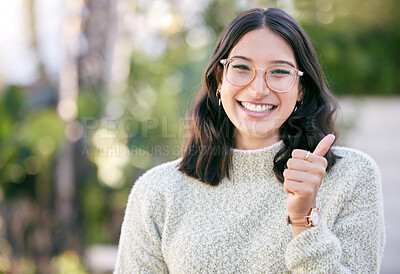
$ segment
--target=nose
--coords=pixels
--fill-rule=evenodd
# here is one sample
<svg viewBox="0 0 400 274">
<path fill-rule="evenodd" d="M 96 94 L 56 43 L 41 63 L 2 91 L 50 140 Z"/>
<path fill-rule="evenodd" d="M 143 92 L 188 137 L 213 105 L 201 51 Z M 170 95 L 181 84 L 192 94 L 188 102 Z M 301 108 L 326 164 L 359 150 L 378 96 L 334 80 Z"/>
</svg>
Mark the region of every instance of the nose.
<svg viewBox="0 0 400 274">
<path fill-rule="evenodd" d="M 249 88 L 248 89 L 249 93 L 256 99 L 262 98 L 263 97 L 269 94 L 271 91 L 266 82 L 265 73 L 264 71 L 258 71 L 258 72 L 253 80 L 250 84 Z"/>
</svg>

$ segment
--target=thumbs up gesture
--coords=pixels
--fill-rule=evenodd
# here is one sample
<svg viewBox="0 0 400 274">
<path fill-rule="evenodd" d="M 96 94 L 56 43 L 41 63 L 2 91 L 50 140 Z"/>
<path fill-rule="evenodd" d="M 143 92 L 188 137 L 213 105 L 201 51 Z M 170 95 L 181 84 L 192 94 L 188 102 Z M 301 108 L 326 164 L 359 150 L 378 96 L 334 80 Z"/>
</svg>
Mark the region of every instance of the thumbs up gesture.
<svg viewBox="0 0 400 274">
<path fill-rule="evenodd" d="M 302 218 L 307 215 L 310 209 L 316 206 L 316 197 L 322 181 L 326 173 L 327 161 L 324 157 L 335 140 L 335 136 L 333 134 L 329 134 L 322 139 L 312 153 L 305 150 L 295 149 L 292 152 L 292 157 L 287 162 L 287 169 L 283 172 L 284 180 L 284 189 L 289 194 L 287 198 L 286 205 L 291 218 Z"/>
</svg>

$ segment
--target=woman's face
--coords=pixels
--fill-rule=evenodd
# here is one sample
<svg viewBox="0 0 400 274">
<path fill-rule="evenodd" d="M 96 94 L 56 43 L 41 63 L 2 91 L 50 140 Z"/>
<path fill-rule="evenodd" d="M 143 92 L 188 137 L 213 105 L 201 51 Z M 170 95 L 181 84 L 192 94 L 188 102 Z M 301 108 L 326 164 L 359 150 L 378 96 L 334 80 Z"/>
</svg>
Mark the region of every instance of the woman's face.
<svg viewBox="0 0 400 274">
<path fill-rule="evenodd" d="M 294 109 L 296 102 L 301 100 L 302 94 L 300 91 L 299 80 L 297 79 L 293 87 L 286 92 L 282 93 L 275 92 L 266 84 L 265 71 L 258 70 L 252 82 L 242 86 L 233 85 L 226 79 L 226 73 L 225 69 L 223 75 L 218 87 L 221 93 L 222 105 L 230 120 L 235 126 L 235 137 L 236 147 L 240 149 L 256 149 L 268 146 L 280 140 L 279 129 L 288 118 Z M 244 35 L 231 51 L 227 59 L 234 57 L 241 59 L 248 59 L 255 67 L 266 69 L 277 65 L 285 67 L 293 67 L 298 69 L 292 48 L 289 45 L 282 37 L 267 28 L 252 31 Z"/>
</svg>

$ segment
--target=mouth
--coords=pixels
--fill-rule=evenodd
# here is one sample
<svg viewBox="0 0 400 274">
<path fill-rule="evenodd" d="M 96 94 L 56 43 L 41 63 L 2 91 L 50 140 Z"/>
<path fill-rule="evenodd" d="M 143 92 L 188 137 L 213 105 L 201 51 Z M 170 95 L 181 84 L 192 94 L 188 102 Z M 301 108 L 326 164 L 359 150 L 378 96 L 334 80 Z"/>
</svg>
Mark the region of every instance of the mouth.
<svg viewBox="0 0 400 274">
<path fill-rule="evenodd" d="M 263 113 L 268 112 L 272 110 L 277 107 L 275 105 L 265 104 L 255 104 L 247 102 L 238 101 L 239 104 L 245 109 L 249 111 L 259 113 Z"/>
</svg>

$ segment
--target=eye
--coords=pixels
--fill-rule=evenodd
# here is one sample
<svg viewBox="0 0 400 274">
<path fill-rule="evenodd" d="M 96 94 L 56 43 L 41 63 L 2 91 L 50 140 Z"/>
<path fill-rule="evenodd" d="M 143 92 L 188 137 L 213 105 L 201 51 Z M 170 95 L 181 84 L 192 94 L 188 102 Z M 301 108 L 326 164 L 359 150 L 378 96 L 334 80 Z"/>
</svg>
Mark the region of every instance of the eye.
<svg viewBox="0 0 400 274">
<path fill-rule="evenodd" d="M 248 65 L 244 64 L 232 64 L 232 68 L 239 71 L 250 71 L 250 67 Z"/>
<path fill-rule="evenodd" d="M 275 68 L 270 71 L 270 75 L 271 74 L 275 76 L 282 76 L 289 75 L 291 74 L 291 70 L 282 68 Z"/>
</svg>

